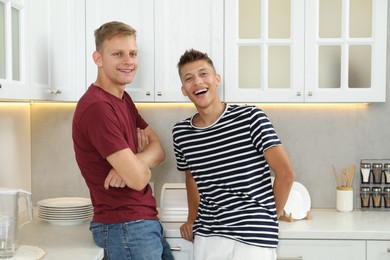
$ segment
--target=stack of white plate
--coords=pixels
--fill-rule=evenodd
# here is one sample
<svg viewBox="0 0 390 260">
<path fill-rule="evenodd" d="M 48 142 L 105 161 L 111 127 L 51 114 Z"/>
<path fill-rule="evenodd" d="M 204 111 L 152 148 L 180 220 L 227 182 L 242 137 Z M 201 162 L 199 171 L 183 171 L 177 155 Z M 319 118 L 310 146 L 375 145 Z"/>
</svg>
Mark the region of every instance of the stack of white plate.
<svg viewBox="0 0 390 260">
<path fill-rule="evenodd" d="M 51 224 L 62 225 L 76 225 L 82 223 L 87 220 L 91 219 L 93 215 L 93 207 L 90 198 L 74 197 L 60 197 L 58 198 L 54 198 L 42 200 L 38 202 L 38 217 L 43 220 L 50 222 Z"/>
</svg>

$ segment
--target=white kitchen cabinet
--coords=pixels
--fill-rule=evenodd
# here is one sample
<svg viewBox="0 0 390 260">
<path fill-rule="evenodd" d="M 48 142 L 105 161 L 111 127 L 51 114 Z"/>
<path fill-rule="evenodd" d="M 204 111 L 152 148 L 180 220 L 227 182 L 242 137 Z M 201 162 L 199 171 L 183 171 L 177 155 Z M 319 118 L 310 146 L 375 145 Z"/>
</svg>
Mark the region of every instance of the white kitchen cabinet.
<svg viewBox="0 0 390 260">
<path fill-rule="evenodd" d="M 381 0 L 269 0 L 234 0 L 225 2 L 225 101 L 230 102 L 384 102 L 386 94 L 386 49 L 387 27 L 387 1 Z"/>
<path fill-rule="evenodd" d="M 77 101 L 85 89 L 85 44 L 84 40 L 85 30 L 84 20 L 85 2 L 82 0 L 58 0 L 54 1 L 46 0 L 31 0 L 29 12 L 29 25 L 28 29 L 30 40 L 29 50 L 30 56 L 29 64 L 30 74 L 30 97 L 32 100 Z"/>
<path fill-rule="evenodd" d="M 183 96 L 181 90 L 181 82 L 178 73 L 177 64 L 181 55 L 187 50 L 193 48 L 206 53 L 210 56 L 218 73 L 222 75 L 223 71 L 223 16 L 224 0 L 200 0 L 196 1 L 190 0 L 156 0 L 155 23 L 155 94 L 156 92 L 155 101 L 162 102 L 168 101 L 173 102 L 179 102 L 188 101 L 188 98 Z M 219 93 L 223 98 L 223 84 L 219 88 Z"/>
<path fill-rule="evenodd" d="M 366 260 L 366 241 L 362 240 L 297 240 L 281 239 L 277 251 L 278 259 L 321 260 Z"/>
<path fill-rule="evenodd" d="M 169 244 L 171 248 L 171 250 L 175 260 L 192 260 L 193 258 L 193 243 L 181 238 L 166 238 L 166 239 Z"/>
<path fill-rule="evenodd" d="M 137 31 L 137 42 L 139 50 L 139 68 L 134 81 L 125 88 L 136 102 L 180 102 L 189 100 L 182 95 L 180 79 L 177 70 L 177 64 L 181 55 L 186 49 L 194 48 L 207 53 L 213 58 L 217 70 L 222 74 L 223 66 L 223 0 L 216 0 L 212 1 L 206 0 L 195 1 L 189 0 L 146 0 L 130 1 L 124 0 L 113 2 L 108 0 L 87 0 L 86 17 L 87 75 L 88 85 L 95 81 L 97 73 L 95 64 L 92 59 L 92 54 L 95 49 L 93 31 L 107 21 L 116 20 L 124 22 L 134 27 Z M 223 89 L 221 85 L 220 91 L 223 96 Z"/>
<path fill-rule="evenodd" d="M 26 29 L 28 18 L 28 1 L 20 0 L 0 0 L 0 82 L 0 100 L 21 100 L 29 98 L 29 94 L 27 81 L 28 77 L 27 64 L 27 42 Z"/>
<path fill-rule="evenodd" d="M 367 241 L 367 260 L 386 260 L 390 259 L 390 241 L 379 241 L 369 240 L 371 241 Z"/>
<path fill-rule="evenodd" d="M 137 31 L 137 43 L 139 51 L 138 55 L 139 61 L 139 67 L 137 73 L 133 82 L 127 86 L 126 91 L 128 91 L 134 101 L 142 101 L 153 102 L 155 94 L 154 88 L 155 84 L 154 61 L 155 61 L 154 44 L 154 15 L 155 11 L 154 4 L 154 0 L 133 0 L 135 1 L 121 0 L 114 1 L 106 0 L 86 0 L 86 71 L 87 75 L 86 80 L 87 87 L 96 80 L 97 74 L 97 67 L 93 60 L 92 55 L 95 49 L 94 31 L 104 23 L 111 21 L 120 21 L 130 25 Z"/>
</svg>

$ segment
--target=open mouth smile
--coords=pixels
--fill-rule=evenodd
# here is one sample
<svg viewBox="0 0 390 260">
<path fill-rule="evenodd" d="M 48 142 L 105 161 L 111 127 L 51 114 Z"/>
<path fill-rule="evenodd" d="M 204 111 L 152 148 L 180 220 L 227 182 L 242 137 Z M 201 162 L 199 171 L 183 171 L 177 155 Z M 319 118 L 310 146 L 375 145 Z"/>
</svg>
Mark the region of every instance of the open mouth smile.
<svg viewBox="0 0 390 260">
<path fill-rule="evenodd" d="M 208 92 L 208 88 L 205 88 L 198 90 L 194 92 L 195 95 L 199 95 L 204 94 Z"/>
</svg>

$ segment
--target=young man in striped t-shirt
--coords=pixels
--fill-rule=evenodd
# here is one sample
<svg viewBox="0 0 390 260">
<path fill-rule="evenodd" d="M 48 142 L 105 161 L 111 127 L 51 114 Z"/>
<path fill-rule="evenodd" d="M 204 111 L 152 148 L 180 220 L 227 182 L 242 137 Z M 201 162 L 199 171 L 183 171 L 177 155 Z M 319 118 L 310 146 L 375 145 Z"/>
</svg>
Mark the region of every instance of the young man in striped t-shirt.
<svg viewBox="0 0 390 260">
<path fill-rule="evenodd" d="M 288 157 L 271 123 L 263 111 L 254 106 L 241 106 L 225 104 L 219 98 L 217 88 L 221 80 L 207 54 L 191 49 L 182 55 L 178 64 L 179 73 L 182 84 L 182 93 L 193 102 L 197 110 L 196 114 L 175 124 L 173 131 L 173 141 L 178 170 L 185 172 L 189 209 L 187 222 L 181 226 L 182 237 L 194 242 L 194 256 L 196 260 L 219 259 L 276 259 L 276 248 L 278 244 L 278 217 L 282 212 L 294 180 L 294 173 Z M 274 172 L 275 178 L 273 188 L 271 183 L 270 168 Z"/>
</svg>

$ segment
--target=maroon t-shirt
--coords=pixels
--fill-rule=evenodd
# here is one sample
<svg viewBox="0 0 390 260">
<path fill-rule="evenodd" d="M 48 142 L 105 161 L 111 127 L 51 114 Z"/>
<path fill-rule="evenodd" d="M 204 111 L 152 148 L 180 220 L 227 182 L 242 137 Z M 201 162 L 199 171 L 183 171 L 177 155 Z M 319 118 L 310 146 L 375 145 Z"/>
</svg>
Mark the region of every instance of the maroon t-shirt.
<svg viewBox="0 0 390 260">
<path fill-rule="evenodd" d="M 111 187 L 106 191 L 104 187 L 104 181 L 112 167 L 106 159 L 106 157 L 118 151 L 129 148 L 136 154 L 137 141 L 136 128 L 145 129 L 148 125 L 143 119 L 136 108 L 130 96 L 125 92 L 122 100 L 116 97 L 103 90 L 99 87 L 92 84 L 81 98 L 77 104 L 73 120 L 72 133 L 76 160 L 83 176 L 90 191 L 91 198 L 94 208 L 94 215 L 93 220 L 102 223 L 117 223 L 134 220 L 145 219 L 157 219 L 156 201 L 152 194 L 151 186 L 147 185 L 145 189 L 141 191 L 137 191 L 127 187 L 123 188 L 117 188 Z"/>
</svg>

